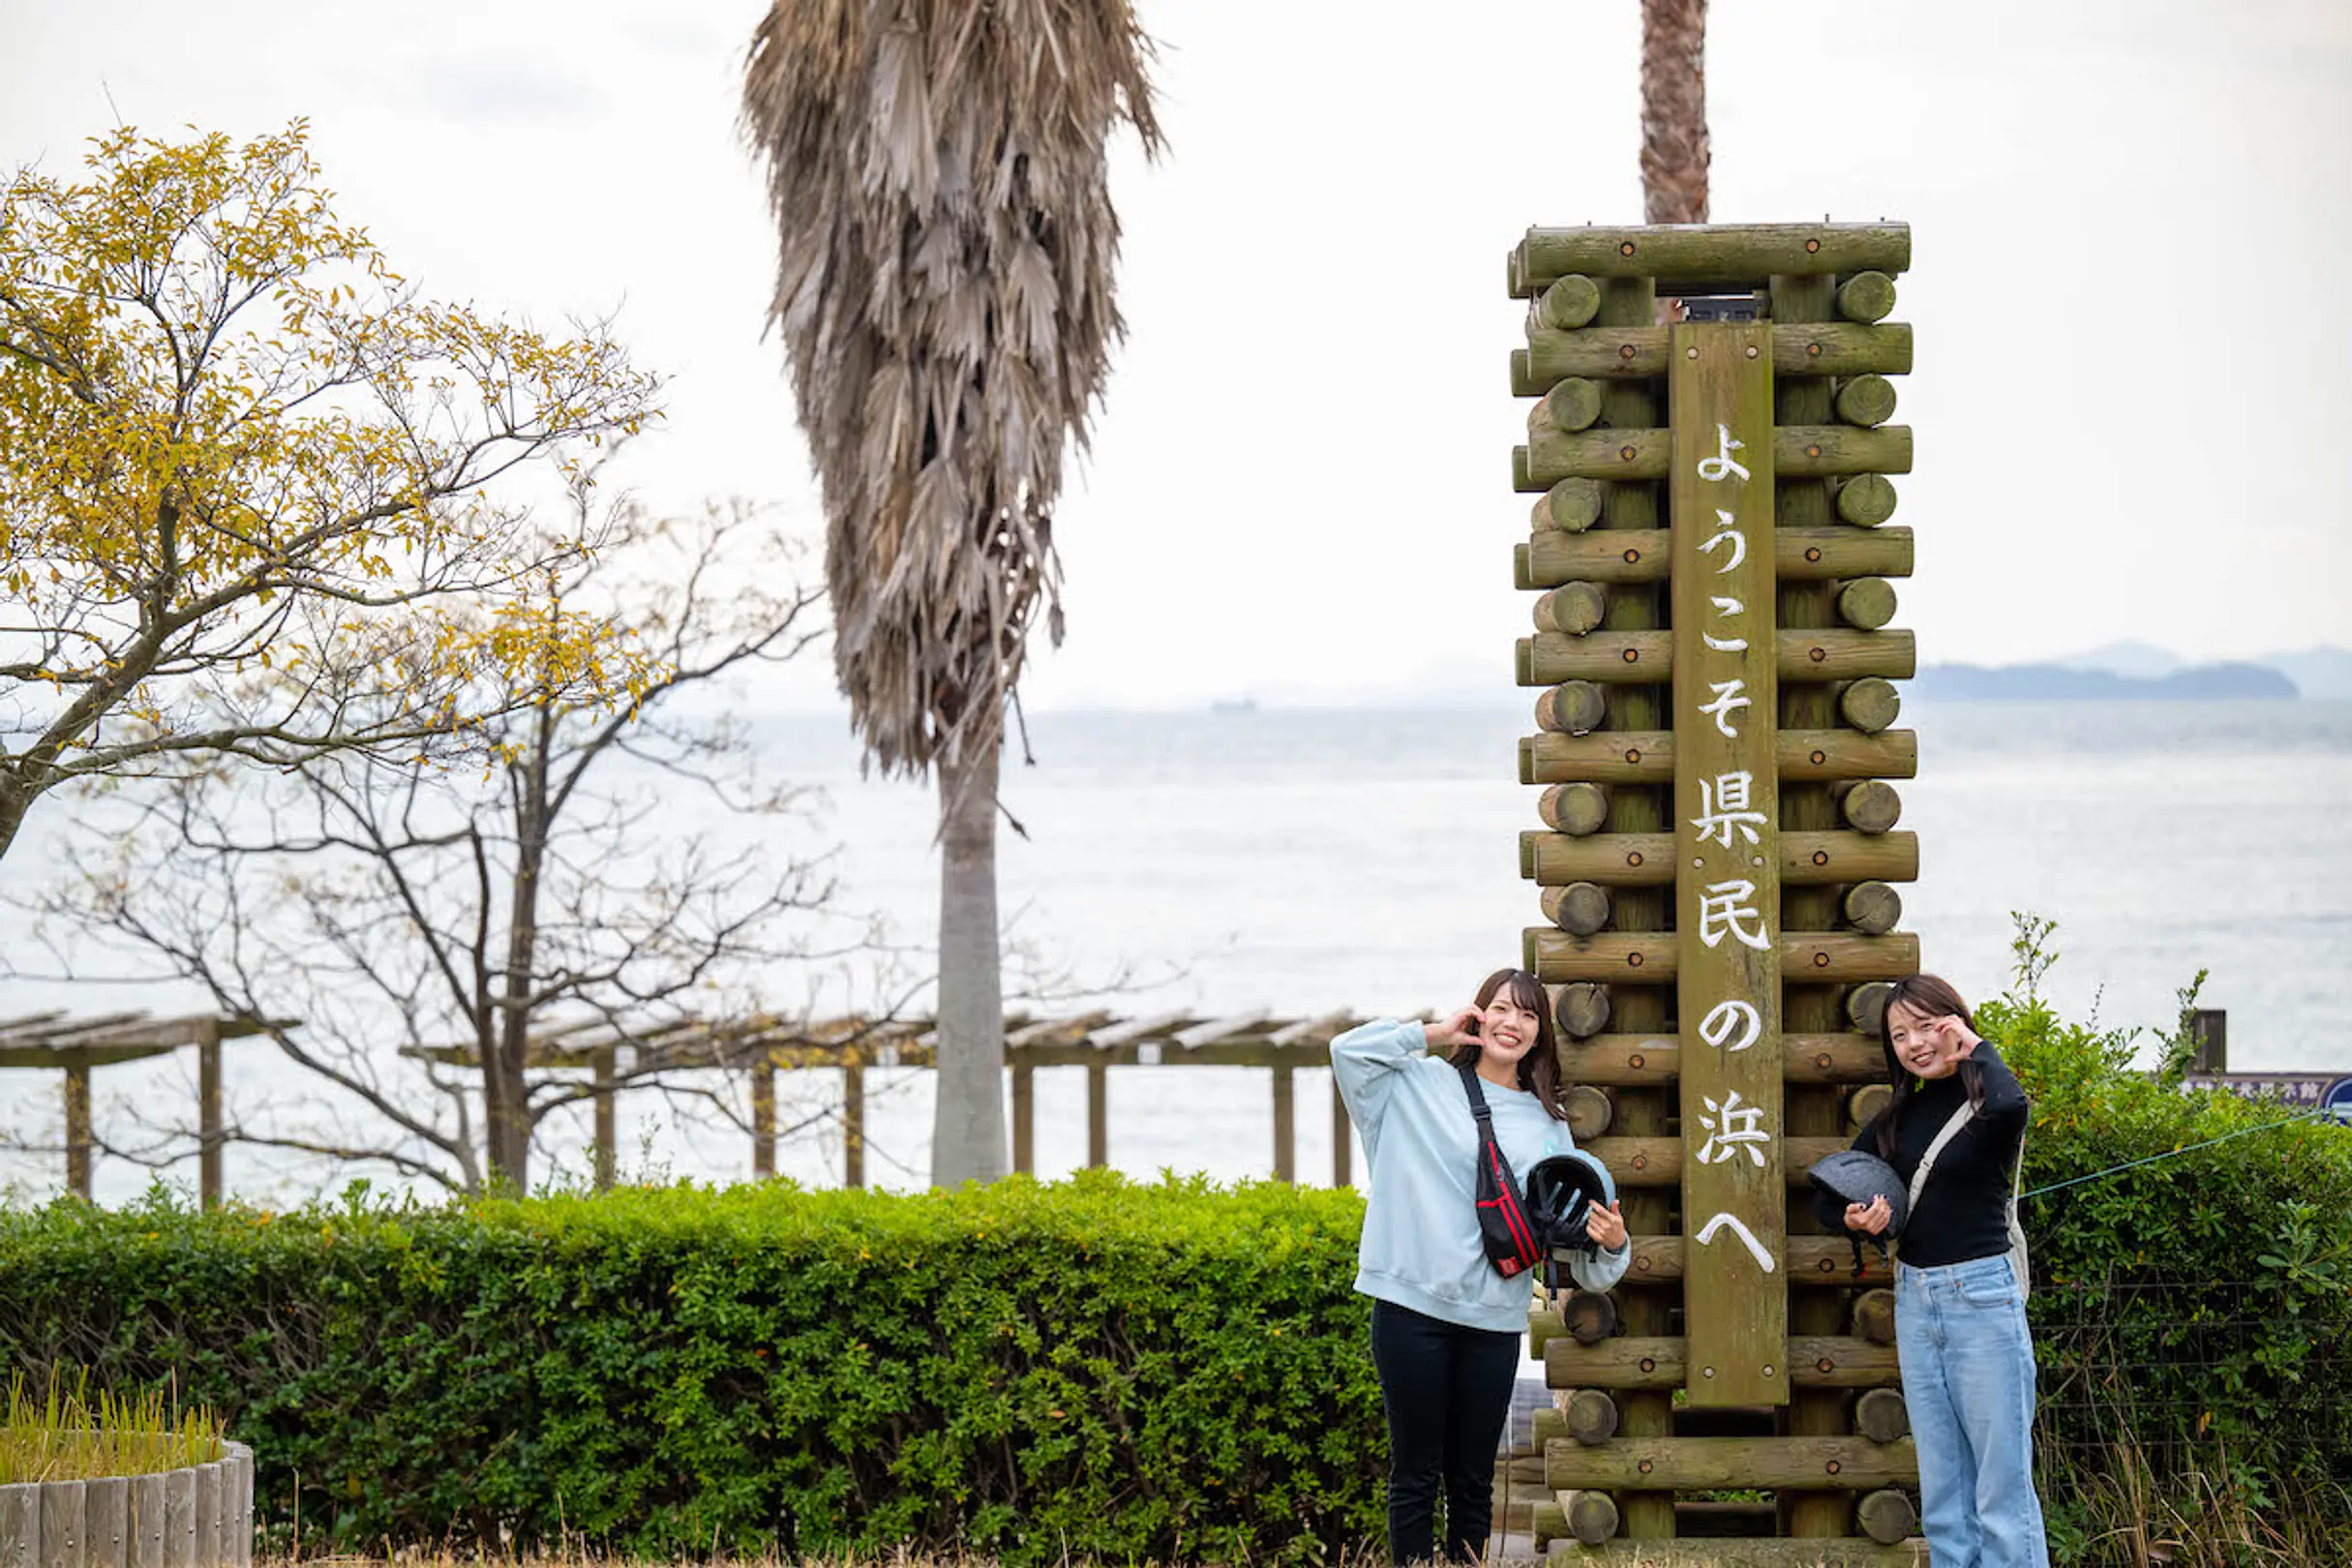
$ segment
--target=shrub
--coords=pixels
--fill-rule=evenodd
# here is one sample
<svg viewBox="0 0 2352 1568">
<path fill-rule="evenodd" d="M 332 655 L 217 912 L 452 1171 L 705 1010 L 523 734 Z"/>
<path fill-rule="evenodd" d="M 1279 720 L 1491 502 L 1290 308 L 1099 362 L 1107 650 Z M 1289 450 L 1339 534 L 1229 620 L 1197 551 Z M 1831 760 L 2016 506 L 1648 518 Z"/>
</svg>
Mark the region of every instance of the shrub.
<svg viewBox="0 0 2352 1568">
<path fill-rule="evenodd" d="M 1348 1191 L 1172 1181 L 1144 1187 L 1094 1172 L 1055 1186 L 1029 1181 L 907 1196 L 760 1187 L 649 1190 L 402 1210 L 352 1202 L 276 1216 L 242 1208 L 193 1214 L 160 1194 L 118 1214 L 68 1202 L 0 1219 L 0 1346 L 18 1367 L 85 1363 L 119 1385 L 177 1377 L 182 1396 L 208 1402 L 257 1453 L 259 1500 L 277 1520 L 299 1514 L 348 1545 L 457 1538 L 527 1545 L 577 1540 L 632 1553 L 973 1552 L 1018 1563 L 1077 1558 L 1320 1559 L 1378 1536 L 1384 1439 L 1362 1299 L 1350 1288 L 1362 1200 Z"/>
<path fill-rule="evenodd" d="M 2139 1033 L 2060 1018 L 2037 994 L 2048 923 L 2022 921 L 2018 993 L 1978 1009 L 1978 1024 L 2013 1066 L 2035 1102 L 2022 1181 L 2031 1195 L 2022 1207 L 2036 1277 L 2029 1308 L 2041 1372 L 2037 1438 L 2060 1561 L 2079 1560 L 2061 1537 L 2112 1535 L 2117 1522 L 2069 1519 L 2069 1498 L 2157 1489 L 2128 1530 L 2160 1513 L 2209 1520 L 2228 1511 L 2256 1520 L 2279 1497 L 2321 1512 L 2332 1528 L 2352 1532 L 2352 1130 L 2314 1121 L 2278 1102 L 2179 1087 L 2180 1039 L 2159 1035 L 2156 1072 L 2134 1070 Z"/>
</svg>

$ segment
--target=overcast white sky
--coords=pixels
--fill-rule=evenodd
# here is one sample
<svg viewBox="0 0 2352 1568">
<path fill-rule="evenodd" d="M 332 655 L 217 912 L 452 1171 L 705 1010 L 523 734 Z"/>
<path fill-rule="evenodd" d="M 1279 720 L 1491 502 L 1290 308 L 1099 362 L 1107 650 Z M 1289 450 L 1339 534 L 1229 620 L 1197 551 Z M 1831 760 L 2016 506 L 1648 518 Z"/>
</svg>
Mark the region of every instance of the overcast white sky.
<svg viewBox="0 0 2352 1568">
<path fill-rule="evenodd" d="M 1929 661 L 2028 659 L 2135 636 L 2211 658 L 2352 641 L 2352 514 L 2341 470 L 2351 429 L 2352 5 L 2339 0 L 1980 0 L 1964 5 L 1716 0 L 1707 64 L 1718 221 L 1904 218 L 1915 235 L 1897 316 L 1917 327 L 1917 369 L 1900 389 L 1919 456 L 1900 514 L 1920 535 L 1904 615 Z M 1062 514 L 1071 632 L 1028 678 L 1035 707 L 1187 705 L 1226 695 L 1359 700 L 1415 685 L 1508 680 L 1527 604 L 1509 585 L 1527 504 L 1508 489 L 1508 454 L 1524 418 L 1505 377 L 1521 311 L 1503 295 L 1503 254 L 1525 226 L 1637 221 L 1637 0 L 1444 6 L 1149 0 L 1171 152 L 1155 169 L 1122 147 L 1114 186 L 1127 229 L 1122 303 L 1131 324 L 1094 451 Z M 776 347 L 760 340 L 772 241 L 734 117 L 741 46 L 766 0 L 0 0 L 0 158 L 68 171 L 114 115 L 156 133 L 188 124 L 248 136 L 303 114 L 346 210 L 429 292 L 556 319 L 615 310 L 641 361 L 673 377 L 668 427 L 633 454 L 632 483 L 664 505 L 743 492 L 817 514 Z M 814 668 L 767 696 L 778 707 L 823 707 L 829 686 Z"/>
</svg>

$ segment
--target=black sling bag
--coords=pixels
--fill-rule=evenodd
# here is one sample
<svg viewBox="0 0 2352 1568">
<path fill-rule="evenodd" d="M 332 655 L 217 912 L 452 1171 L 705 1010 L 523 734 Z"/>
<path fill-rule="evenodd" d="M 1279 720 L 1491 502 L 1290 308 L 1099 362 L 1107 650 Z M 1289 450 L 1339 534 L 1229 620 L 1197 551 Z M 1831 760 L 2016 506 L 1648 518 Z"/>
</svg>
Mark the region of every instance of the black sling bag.
<svg viewBox="0 0 2352 1568">
<path fill-rule="evenodd" d="M 1491 1112 L 1473 1068 L 1465 1065 L 1460 1070 L 1478 1129 L 1480 1143 L 1476 1191 L 1476 1208 L 1484 1252 L 1500 1277 L 1516 1278 L 1544 1259 L 1516 1178 L 1494 1133 Z"/>
</svg>

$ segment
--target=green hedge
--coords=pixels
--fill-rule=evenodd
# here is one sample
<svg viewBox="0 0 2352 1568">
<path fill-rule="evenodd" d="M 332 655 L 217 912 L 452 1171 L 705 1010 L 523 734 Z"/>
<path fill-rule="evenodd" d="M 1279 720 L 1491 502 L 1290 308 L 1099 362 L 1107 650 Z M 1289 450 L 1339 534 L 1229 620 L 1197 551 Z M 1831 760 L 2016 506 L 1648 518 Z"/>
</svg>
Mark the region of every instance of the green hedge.
<svg viewBox="0 0 2352 1568">
<path fill-rule="evenodd" d="M 159 1197 L 118 1214 L 67 1203 L 0 1219 L 0 1348 L 14 1365 L 85 1364 L 114 1387 L 176 1376 L 181 1396 L 210 1402 L 257 1451 L 263 1507 L 275 1522 L 300 1515 L 345 1543 L 577 1540 L 641 1554 L 881 1553 L 896 1546 L 984 1553 L 1016 1564 L 1062 1559 L 1311 1560 L 1378 1539 L 1385 1440 L 1367 1343 L 1368 1305 L 1350 1289 L 1362 1204 L 1357 1194 L 1261 1184 L 1224 1192 L 1195 1182 L 1141 1186 L 1092 1173 L 1054 1187 L 1019 1178 L 983 1191 L 904 1196 L 764 1188 L 645 1190 L 398 1212 L 353 1204 L 275 1216 L 236 1208 L 198 1216 Z"/>
<path fill-rule="evenodd" d="M 2029 1191 L 2158 1156 L 2153 1162 L 2028 1199 L 2023 1211 L 2036 1276 L 2030 1311 L 2040 1367 L 2042 1457 L 2063 1507 L 2068 1469 L 2112 1465 L 2124 1445 L 2161 1482 L 2194 1472 L 2210 1484 L 2217 1476 L 2258 1507 L 2274 1493 L 2310 1499 L 2344 1519 L 2352 1510 L 2341 1485 L 2352 1477 L 2352 1129 L 2295 1118 L 2295 1109 L 2216 1092 L 2184 1092 L 2173 1075 L 2132 1070 L 2134 1034 L 2066 1021 L 2041 1003 L 2006 1001 L 1980 1009 L 1979 1024 L 2013 1065 L 2035 1102 L 2023 1177 Z"/>
<path fill-rule="evenodd" d="M 365 1205 L 195 1215 L 161 1197 L 110 1215 L 73 1202 L 0 1217 L 0 1350 L 15 1368 L 88 1367 L 117 1390 L 173 1379 L 183 1398 L 211 1402 L 257 1451 L 265 1513 L 315 1527 L 352 1547 L 439 1540 L 585 1543 L 636 1553 L 975 1552 L 1010 1561 L 1317 1559 L 1379 1541 L 1385 1445 L 1362 1301 L 1350 1288 L 1362 1202 L 1352 1191 L 1174 1182 L 1143 1186 L 1096 1172 L 1065 1183 L 899 1196 L 763 1187 L 641 1190 L 421 1210 Z M 2045 1489 L 2060 1561 L 2087 1561 L 2114 1527 L 2083 1499 L 2140 1476 L 2260 1511 L 2274 1494 L 2352 1525 L 2352 1131 L 2310 1124 L 2264 1131 L 2030 1201 Z M 2035 1004 L 1993 1003 L 1980 1015 L 2035 1098 L 2026 1185 L 2057 1182 L 2277 1120 L 2279 1108 L 2200 1094 L 2129 1070 L 2130 1040 L 2060 1019 Z"/>
</svg>

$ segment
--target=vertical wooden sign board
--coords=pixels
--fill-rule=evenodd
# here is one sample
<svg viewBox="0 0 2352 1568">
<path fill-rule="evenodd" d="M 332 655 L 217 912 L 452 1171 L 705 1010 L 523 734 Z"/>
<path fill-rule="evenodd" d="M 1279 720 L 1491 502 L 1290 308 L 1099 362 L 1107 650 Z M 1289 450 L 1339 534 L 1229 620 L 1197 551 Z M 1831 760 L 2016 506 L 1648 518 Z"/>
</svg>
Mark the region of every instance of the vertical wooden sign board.
<svg viewBox="0 0 2352 1568">
<path fill-rule="evenodd" d="M 1687 1402 L 1702 1406 L 1779 1405 L 1789 1402 L 1780 970 L 1772 327 L 1764 322 L 1679 324 L 1670 334 L 1672 595 L 1676 876 L 1675 912 L 1679 1034 Z"/>
</svg>

